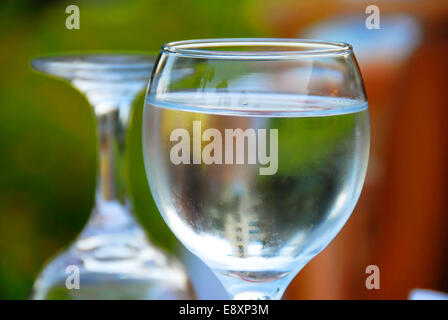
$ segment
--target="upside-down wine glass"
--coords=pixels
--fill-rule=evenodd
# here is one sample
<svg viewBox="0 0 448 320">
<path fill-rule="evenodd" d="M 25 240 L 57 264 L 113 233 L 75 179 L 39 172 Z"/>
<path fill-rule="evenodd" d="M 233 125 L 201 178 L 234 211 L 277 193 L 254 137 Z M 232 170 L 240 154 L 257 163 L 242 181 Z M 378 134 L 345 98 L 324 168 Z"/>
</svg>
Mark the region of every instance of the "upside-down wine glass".
<svg viewBox="0 0 448 320">
<path fill-rule="evenodd" d="M 154 57 L 150 55 L 126 54 L 77 54 L 75 55 L 62 55 L 37 58 L 32 61 L 33 68 L 46 74 L 68 81 L 85 96 L 93 108 L 98 128 L 98 152 L 99 164 L 94 208 L 86 226 L 78 237 L 68 248 L 49 262 L 36 280 L 31 298 L 36 299 L 188 299 L 192 297 L 188 280 L 182 265 L 175 259 L 152 245 L 132 215 L 132 207 L 126 192 L 127 167 L 125 153 L 126 130 L 131 110 L 132 102 L 147 84 L 154 62 Z M 80 278 L 75 280 L 74 275 Z"/>
<path fill-rule="evenodd" d="M 147 176 L 153 196 L 167 224 L 183 244 L 213 269 L 232 299 L 279 299 L 294 276 L 336 236 L 351 214 L 359 197 L 366 173 L 370 140 L 368 105 L 361 76 L 351 46 L 343 43 L 287 39 L 212 39 L 174 42 L 163 46 L 153 72 L 145 103 L 143 122 L 143 145 Z M 186 70 L 190 71 L 184 78 L 177 75 Z"/>
</svg>

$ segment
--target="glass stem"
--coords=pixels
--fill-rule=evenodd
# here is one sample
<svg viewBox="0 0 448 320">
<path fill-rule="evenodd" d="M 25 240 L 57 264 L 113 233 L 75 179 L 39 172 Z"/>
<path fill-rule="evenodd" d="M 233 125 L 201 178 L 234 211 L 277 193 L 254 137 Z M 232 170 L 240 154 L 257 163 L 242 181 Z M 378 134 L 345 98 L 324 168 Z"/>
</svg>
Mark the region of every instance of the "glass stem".
<svg viewBox="0 0 448 320">
<path fill-rule="evenodd" d="M 276 279 L 260 282 L 262 281 L 253 281 L 247 280 L 231 275 L 224 274 L 219 272 L 215 272 L 221 282 L 229 295 L 234 300 L 280 300 L 282 297 L 284 292 L 292 279 L 293 275 L 287 274 Z"/>
<path fill-rule="evenodd" d="M 98 157 L 99 163 L 97 180 L 96 195 L 97 199 L 104 201 L 117 201 L 123 204 L 125 203 L 125 143 L 126 138 L 125 136 L 126 124 L 120 121 L 120 108 L 113 108 L 107 112 L 96 114 L 98 133 Z"/>
<path fill-rule="evenodd" d="M 126 132 L 130 110 L 131 102 L 126 102 L 119 105 L 110 105 L 104 104 L 94 107 L 97 124 L 98 138 L 98 165 L 95 204 L 91 219 L 96 225 L 100 224 L 102 228 L 112 227 L 115 228 L 132 223 L 134 221 L 132 216 L 128 214 L 130 207 L 130 203 L 126 191 L 127 180 L 126 149 Z"/>
</svg>

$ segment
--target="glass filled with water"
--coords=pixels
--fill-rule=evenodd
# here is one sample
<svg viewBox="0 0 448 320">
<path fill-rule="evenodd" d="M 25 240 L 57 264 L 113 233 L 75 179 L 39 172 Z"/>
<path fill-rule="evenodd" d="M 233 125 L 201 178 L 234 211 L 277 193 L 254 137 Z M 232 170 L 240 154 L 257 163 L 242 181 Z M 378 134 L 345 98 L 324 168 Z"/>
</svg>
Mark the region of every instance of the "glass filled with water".
<svg viewBox="0 0 448 320">
<path fill-rule="evenodd" d="M 167 224 L 183 244 L 212 268 L 233 299 L 279 299 L 294 276 L 336 236 L 351 214 L 360 195 L 367 168 L 370 140 L 369 113 L 363 82 L 351 46 L 344 43 L 283 39 L 217 39 L 174 42 L 163 46 L 153 73 L 144 108 L 143 139 L 146 171 L 153 196 Z"/>
</svg>

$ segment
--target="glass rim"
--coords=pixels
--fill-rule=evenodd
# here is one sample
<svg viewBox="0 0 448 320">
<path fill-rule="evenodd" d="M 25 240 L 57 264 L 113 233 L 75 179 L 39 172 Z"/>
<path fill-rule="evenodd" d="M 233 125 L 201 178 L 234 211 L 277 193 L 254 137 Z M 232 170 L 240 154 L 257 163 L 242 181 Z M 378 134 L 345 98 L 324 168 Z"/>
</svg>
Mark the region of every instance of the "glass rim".
<svg viewBox="0 0 448 320">
<path fill-rule="evenodd" d="M 330 56 L 347 55 L 353 53 L 353 49 L 350 44 L 343 42 L 330 41 L 306 39 L 280 38 L 222 38 L 220 39 L 201 39 L 177 41 L 164 44 L 161 49 L 163 53 L 171 53 L 184 56 L 201 58 L 254 59 L 283 59 L 310 56 Z M 240 51 L 230 50 L 213 50 L 213 48 L 238 47 L 253 47 L 255 50 L 245 50 Z M 270 47 L 275 50 L 265 50 Z M 257 47 L 261 50 L 256 50 Z"/>
<path fill-rule="evenodd" d="M 156 59 L 156 55 L 148 53 L 106 52 L 69 52 L 60 53 L 33 57 L 31 61 L 31 66 L 35 69 L 39 71 L 45 70 L 49 68 L 57 68 L 63 70 L 77 70 L 81 69 L 100 70 L 111 70 L 132 69 L 136 69 L 152 67 Z"/>
</svg>

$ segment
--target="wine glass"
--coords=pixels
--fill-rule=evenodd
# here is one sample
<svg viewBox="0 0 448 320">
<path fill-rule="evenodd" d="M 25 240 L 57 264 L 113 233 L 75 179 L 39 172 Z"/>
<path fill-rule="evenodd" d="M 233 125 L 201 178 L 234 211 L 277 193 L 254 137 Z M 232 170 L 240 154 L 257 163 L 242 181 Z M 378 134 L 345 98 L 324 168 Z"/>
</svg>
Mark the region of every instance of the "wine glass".
<svg viewBox="0 0 448 320">
<path fill-rule="evenodd" d="M 98 152 L 99 164 L 94 208 L 86 226 L 78 237 L 68 248 L 49 262 L 36 280 L 32 295 L 32 299 L 188 299 L 193 297 L 184 268 L 174 257 L 168 255 L 151 244 L 131 213 L 131 204 L 126 192 L 126 130 L 133 100 L 146 87 L 154 62 L 154 57 L 150 55 L 124 54 L 77 54 L 37 58 L 32 61 L 33 68 L 44 73 L 68 81 L 85 96 L 93 108 L 98 128 Z"/>
<path fill-rule="evenodd" d="M 185 246 L 211 267 L 233 299 L 279 299 L 294 276 L 336 236 L 351 214 L 359 197 L 365 177 L 369 153 L 370 135 L 368 106 L 361 76 L 351 46 L 344 43 L 287 39 L 210 39 L 173 42 L 163 46 L 152 75 L 146 98 L 143 119 L 143 135 L 145 167 L 153 196 L 167 224 Z M 176 76 L 183 70 L 191 70 L 184 78 Z"/>
</svg>

